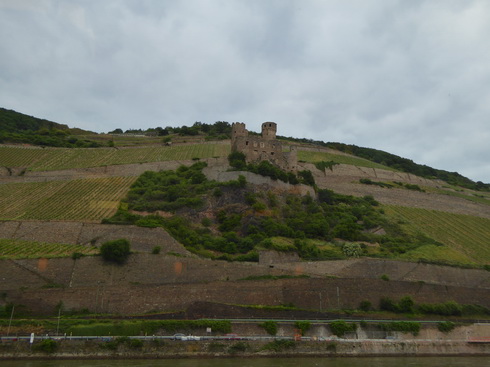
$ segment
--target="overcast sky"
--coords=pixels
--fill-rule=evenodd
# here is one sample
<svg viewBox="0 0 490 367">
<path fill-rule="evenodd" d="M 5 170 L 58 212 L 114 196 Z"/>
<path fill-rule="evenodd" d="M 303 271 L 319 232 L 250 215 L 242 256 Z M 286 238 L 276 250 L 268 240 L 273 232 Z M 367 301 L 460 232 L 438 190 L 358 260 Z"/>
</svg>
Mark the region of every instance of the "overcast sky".
<svg viewBox="0 0 490 367">
<path fill-rule="evenodd" d="M 278 122 L 278 135 L 352 144 L 383 150 L 437 168 L 458 172 L 476 181 L 490 183 L 490 0 L 480 0 L 120 0 L 0 0 L 0 107 L 97 132 L 121 129 L 191 125 L 195 122 L 238 121 L 246 123 L 249 130 L 259 131 L 262 121 Z"/>
</svg>

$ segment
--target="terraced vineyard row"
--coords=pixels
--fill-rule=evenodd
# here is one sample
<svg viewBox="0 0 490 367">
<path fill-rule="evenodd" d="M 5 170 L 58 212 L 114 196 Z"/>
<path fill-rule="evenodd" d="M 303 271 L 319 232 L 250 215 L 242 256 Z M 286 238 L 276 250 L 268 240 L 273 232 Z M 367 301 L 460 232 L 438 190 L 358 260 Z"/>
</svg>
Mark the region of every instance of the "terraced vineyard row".
<svg viewBox="0 0 490 367">
<path fill-rule="evenodd" d="M 78 245 L 58 244 L 29 241 L 20 240 L 0 239 L 0 259 L 20 259 L 46 257 L 66 257 L 71 256 L 75 253 L 79 253 L 85 255 L 94 255 L 99 253 L 99 251 L 96 247 L 90 246 Z"/>
<path fill-rule="evenodd" d="M 126 194 L 130 186 L 137 177 L 111 177 L 107 178 L 84 179 L 69 181 L 60 181 L 25 183 L 17 183 L 0 185 L 0 220 L 28 219 L 45 220 L 68 220 L 99 221 L 104 218 L 113 215 L 117 209 L 120 201 Z"/>
<path fill-rule="evenodd" d="M 72 169 L 102 166 L 175 160 L 189 160 L 193 158 L 200 158 L 223 157 L 229 154 L 231 147 L 227 144 L 204 143 L 191 145 L 179 145 L 167 147 L 163 146 L 151 146 L 128 148 L 94 148 L 90 149 L 76 148 L 71 149 L 61 148 L 47 148 L 43 149 L 35 148 L 11 147 L 4 146 L 0 148 L 0 166 L 9 167 L 25 167 L 33 171 L 42 171 Z"/>
<path fill-rule="evenodd" d="M 413 254 L 408 254 L 404 257 L 410 258 L 410 256 L 423 255 L 427 257 L 427 260 L 437 260 L 441 257 L 448 257 L 456 262 L 466 263 L 471 262 L 478 264 L 490 264 L 490 219 L 450 213 L 431 210 L 394 206 L 385 206 L 385 213 L 398 219 L 406 229 L 416 233 L 423 233 L 446 246 L 435 246 L 425 249 L 419 249 Z"/>
<path fill-rule="evenodd" d="M 362 158 L 350 156 L 343 155 L 339 154 L 334 154 L 326 152 L 304 151 L 298 150 L 298 160 L 305 161 L 305 162 L 314 163 L 322 161 L 333 161 L 337 163 L 369 168 L 375 168 L 393 171 L 395 170 L 391 168 Z"/>
</svg>

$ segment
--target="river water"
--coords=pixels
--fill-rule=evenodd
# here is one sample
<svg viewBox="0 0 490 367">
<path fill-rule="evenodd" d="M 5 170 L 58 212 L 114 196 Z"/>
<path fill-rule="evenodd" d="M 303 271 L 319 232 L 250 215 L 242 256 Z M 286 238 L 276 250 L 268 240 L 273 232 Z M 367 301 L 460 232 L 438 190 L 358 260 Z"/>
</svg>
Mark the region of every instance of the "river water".
<svg viewBox="0 0 490 367">
<path fill-rule="evenodd" d="M 149 360 L 100 360 L 30 361 L 0 361 L 1 367 L 117 367 L 215 367 L 471 367 L 483 367 L 490 366 L 490 357 L 373 357 L 357 358 L 353 357 L 333 358 L 256 358 L 248 359 L 244 358 L 208 359 L 171 359 Z"/>
</svg>

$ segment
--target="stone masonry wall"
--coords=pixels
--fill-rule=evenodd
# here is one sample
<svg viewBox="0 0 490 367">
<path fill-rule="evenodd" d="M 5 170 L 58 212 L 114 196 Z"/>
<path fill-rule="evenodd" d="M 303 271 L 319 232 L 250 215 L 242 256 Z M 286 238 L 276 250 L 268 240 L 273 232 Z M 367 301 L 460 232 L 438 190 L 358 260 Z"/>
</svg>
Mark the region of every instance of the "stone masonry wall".
<svg viewBox="0 0 490 367">
<path fill-rule="evenodd" d="M 6 292 L 6 300 L 23 306 L 35 313 L 52 313 L 61 300 L 66 309 L 80 310 L 86 308 L 94 312 L 104 312 L 126 314 L 142 313 L 152 311 L 172 311 L 184 309 L 196 301 L 200 301 L 246 305 L 278 305 L 291 303 L 301 308 L 316 310 L 347 308 L 357 308 L 361 301 L 367 300 L 376 306 L 381 298 L 387 296 L 397 300 L 404 296 L 411 296 L 418 303 L 437 303 L 455 301 L 461 304 L 478 304 L 490 308 L 490 294 L 489 290 L 422 284 L 406 282 L 361 279 L 287 279 L 272 281 L 242 281 L 238 282 L 226 281 L 205 283 L 183 284 L 109 286 L 102 284 L 96 287 L 60 288 L 25 290 L 14 290 Z"/>
<path fill-rule="evenodd" d="M 160 246 L 162 253 L 173 252 L 185 255 L 191 255 L 188 251 L 162 228 L 146 228 L 135 226 L 122 226 L 75 222 L 39 221 L 11 221 L 9 222 L 0 222 L 0 238 L 25 240 L 52 243 L 91 245 L 99 246 L 106 241 L 125 238 L 131 242 L 131 246 L 133 250 L 143 252 L 150 252 L 156 246 Z"/>
</svg>

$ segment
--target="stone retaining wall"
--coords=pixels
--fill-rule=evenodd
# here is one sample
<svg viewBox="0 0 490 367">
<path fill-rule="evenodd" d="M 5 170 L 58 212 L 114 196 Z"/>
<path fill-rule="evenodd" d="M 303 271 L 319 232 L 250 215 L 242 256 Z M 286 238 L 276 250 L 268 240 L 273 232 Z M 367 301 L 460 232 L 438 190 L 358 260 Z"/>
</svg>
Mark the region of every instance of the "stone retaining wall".
<svg viewBox="0 0 490 367">
<path fill-rule="evenodd" d="M 19 289 L 4 291 L 4 301 L 22 305 L 35 314 L 54 314 L 57 305 L 61 302 L 67 310 L 77 310 L 88 309 L 93 312 L 104 313 L 113 313 L 125 315 L 161 311 L 173 311 L 185 309 L 193 303 L 198 301 L 247 305 L 270 305 L 293 304 L 300 308 L 315 310 L 338 309 L 351 309 L 358 308 L 361 301 L 369 301 L 376 307 L 382 297 L 390 297 L 397 300 L 404 296 L 411 296 L 416 303 L 439 303 L 454 301 L 463 304 L 477 304 L 490 308 L 490 292 L 486 289 L 480 289 L 423 284 L 408 282 L 374 280 L 370 279 L 288 279 L 264 281 L 224 281 L 200 283 L 180 283 L 153 285 L 134 284 L 120 285 L 110 285 L 110 277 L 100 281 L 108 281 L 91 287 L 32 289 Z"/>
<path fill-rule="evenodd" d="M 188 251 L 162 228 L 147 228 L 135 226 L 128 226 L 108 225 L 92 223 L 47 221 L 10 221 L 8 222 L 0 222 L 0 238 L 24 240 L 51 243 L 86 245 L 100 246 L 104 242 L 117 239 L 124 238 L 131 242 L 131 246 L 134 251 L 145 252 L 151 252 L 154 247 L 160 246 L 162 253 L 172 252 L 184 255 L 191 255 Z"/>
</svg>

